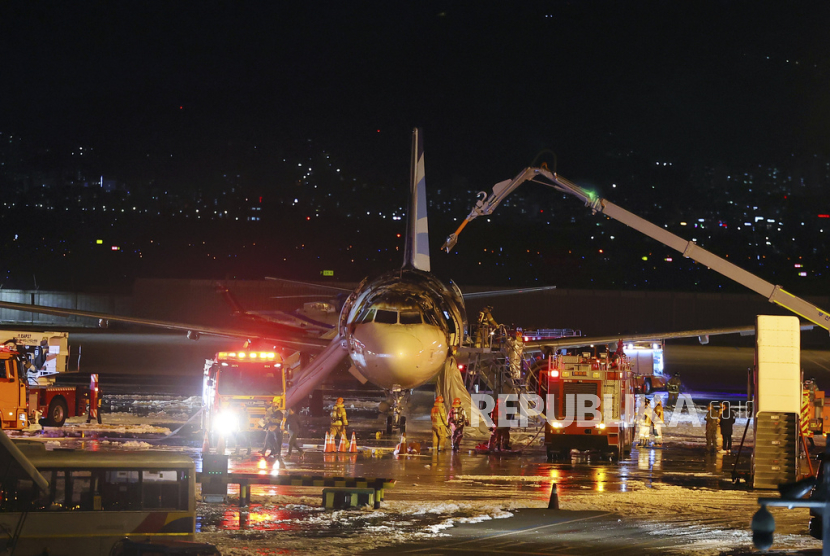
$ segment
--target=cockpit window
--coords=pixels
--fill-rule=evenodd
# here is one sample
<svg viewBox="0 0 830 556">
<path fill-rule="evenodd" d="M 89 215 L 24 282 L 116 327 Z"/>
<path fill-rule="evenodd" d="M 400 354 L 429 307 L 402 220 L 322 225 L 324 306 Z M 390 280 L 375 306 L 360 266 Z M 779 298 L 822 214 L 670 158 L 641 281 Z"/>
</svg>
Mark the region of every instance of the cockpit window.
<svg viewBox="0 0 830 556">
<path fill-rule="evenodd" d="M 405 311 L 400 313 L 400 324 L 406 325 L 409 324 L 421 324 L 422 322 L 421 314 L 416 311 Z"/>
<path fill-rule="evenodd" d="M 398 320 L 398 315 L 396 311 L 378 309 L 375 316 L 374 322 L 378 323 L 389 324 L 397 324 Z"/>
<path fill-rule="evenodd" d="M 445 315 L 447 315 L 447 317 L 446 321 L 448 326 L 448 330 L 450 334 L 455 334 L 456 332 L 456 328 L 454 319 L 452 318 L 445 312 Z"/>
<path fill-rule="evenodd" d="M 358 324 L 371 322 L 374 318 L 375 314 L 375 307 L 368 307 L 363 310 L 356 320 Z"/>
</svg>

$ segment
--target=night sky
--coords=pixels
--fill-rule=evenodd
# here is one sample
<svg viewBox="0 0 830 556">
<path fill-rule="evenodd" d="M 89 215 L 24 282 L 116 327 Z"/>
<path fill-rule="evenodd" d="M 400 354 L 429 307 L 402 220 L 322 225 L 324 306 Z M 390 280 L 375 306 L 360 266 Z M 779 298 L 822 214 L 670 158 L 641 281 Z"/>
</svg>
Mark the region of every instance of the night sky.
<svg viewBox="0 0 830 556">
<path fill-rule="evenodd" d="M 0 4 L 0 60 L 2 71 L 0 128 L 55 147 L 93 144 L 110 172 L 122 179 L 162 178 L 185 185 L 240 164 L 239 152 L 257 150 L 265 161 L 287 143 L 311 139 L 337 153 L 365 178 L 406 179 L 410 128 L 425 128 L 428 182 L 434 188 L 457 174 L 488 185 L 514 174 L 546 147 L 558 153 L 560 171 L 568 177 L 598 179 L 615 173 L 615 161 L 631 153 L 660 160 L 767 163 L 794 153 L 830 153 L 830 41 L 826 40 L 830 11 L 826 2 L 597 1 L 541 2 L 6 2 Z"/>
<path fill-rule="evenodd" d="M 28 157 L 23 173 L 10 165 L 0 169 L 0 186 L 18 189 L 0 219 L 0 258 L 8 262 L 0 286 L 78 288 L 78 284 L 130 284 L 135 277 L 254 278 L 272 274 L 308 280 L 331 268 L 342 280 L 354 280 L 399 266 L 404 224 L 385 213 L 403 208 L 408 177 L 411 128 L 424 129 L 434 271 L 467 284 L 548 285 L 567 287 L 742 289 L 681 261 L 669 266 L 667 250 L 616 225 L 601 226 L 574 202 L 568 207 L 542 188 L 499 210 L 497 224 L 476 223 L 453 258 L 437 254 L 437 248 L 468 210 L 476 193 L 536 162 L 557 160 L 559 173 L 662 225 L 706 217 L 707 231 L 675 228 L 768 279 L 791 285 L 797 263 L 807 277 L 797 287 L 816 292 L 830 284 L 830 261 L 825 255 L 825 224 L 814 212 L 828 213 L 826 163 L 830 153 L 830 3 L 809 1 L 782 2 L 577 0 L 541 2 L 71 2 L 21 1 L 0 3 L 0 134 L 14 136 Z M 65 192 L 101 177 L 119 184 L 115 193 Z M 228 224 L 205 218 L 233 196 L 240 198 Z M 150 207 L 162 196 L 173 213 L 139 216 Z M 263 204 L 262 222 L 242 225 L 253 213 L 252 198 Z M 52 175 L 73 185 L 34 190 Z M 119 256 L 98 251 L 96 241 L 119 248 Z M 784 202 L 794 183 L 802 196 Z M 308 179 L 304 163 L 316 165 Z"/>
</svg>

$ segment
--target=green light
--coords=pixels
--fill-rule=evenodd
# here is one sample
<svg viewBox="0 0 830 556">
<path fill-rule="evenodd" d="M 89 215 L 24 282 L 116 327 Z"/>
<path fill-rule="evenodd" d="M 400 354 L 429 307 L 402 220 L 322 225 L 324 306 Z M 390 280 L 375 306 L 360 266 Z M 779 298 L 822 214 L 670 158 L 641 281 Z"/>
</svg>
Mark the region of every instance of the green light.
<svg viewBox="0 0 830 556">
<path fill-rule="evenodd" d="M 96 239 L 96 244 L 101 245 L 103 244 L 103 240 L 99 239 L 97 241 Z"/>
<path fill-rule="evenodd" d="M 642 259 L 643 261 L 647 261 L 648 259 L 648 257 L 647 256 L 643 256 Z"/>
<path fill-rule="evenodd" d="M 332 270 L 324 270 L 320 273 L 324 276 L 334 276 L 334 271 Z"/>
</svg>

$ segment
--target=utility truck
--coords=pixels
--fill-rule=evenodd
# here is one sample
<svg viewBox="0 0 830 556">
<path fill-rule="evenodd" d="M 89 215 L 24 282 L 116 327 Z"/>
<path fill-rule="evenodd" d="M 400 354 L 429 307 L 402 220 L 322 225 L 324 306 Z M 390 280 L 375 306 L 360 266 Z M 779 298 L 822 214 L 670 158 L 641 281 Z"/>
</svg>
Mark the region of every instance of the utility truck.
<svg viewBox="0 0 830 556">
<path fill-rule="evenodd" d="M 61 427 L 67 418 L 87 414 L 90 404 L 95 410 L 100 394 L 96 375 L 92 375 L 90 386 L 80 386 L 60 385 L 56 380 L 63 374 L 68 372 L 69 349 L 67 332 L 39 332 L 2 330 L 0 334 L 3 342 L 0 346 L 0 424 L 3 430 L 21 430 L 38 421 L 43 415 L 43 425 Z"/>
</svg>

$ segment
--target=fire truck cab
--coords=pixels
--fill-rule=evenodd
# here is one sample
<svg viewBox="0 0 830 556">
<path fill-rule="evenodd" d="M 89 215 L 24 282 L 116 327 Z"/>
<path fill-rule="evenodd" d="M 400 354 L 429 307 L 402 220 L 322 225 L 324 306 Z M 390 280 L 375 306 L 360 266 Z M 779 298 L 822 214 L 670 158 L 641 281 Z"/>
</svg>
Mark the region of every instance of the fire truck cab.
<svg viewBox="0 0 830 556">
<path fill-rule="evenodd" d="M 634 387 L 633 374 L 627 357 L 617 357 L 610 361 L 606 352 L 597 357 L 588 351 L 580 353 L 551 355 L 548 359 L 548 367 L 540 371 L 539 394 L 547 403 L 547 420 L 545 426 L 545 443 L 549 461 L 558 456 L 568 457 L 572 449 L 598 451 L 614 460 L 622 459 L 630 453 L 634 438 L 635 426 L 626 416 L 634 414 Z M 581 407 L 594 408 L 599 414 L 587 411 L 583 417 Z"/>
<path fill-rule="evenodd" d="M 43 425 L 61 427 L 67 418 L 85 414 L 91 399 L 99 400 L 100 395 L 95 374 L 91 386 L 63 386 L 55 383 L 56 377 L 68 370 L 68 332 L 27 332 L 3 331 L 5 341 L 0 347 L 0 423 L 3 430 L 19 430 L 25 428 L 43 416 Z"/>
<path fill-rule="evenodd" d="M 279 408 L 285 410 L 286 373 L 283 359 L 279 353 L 272 351 L 241 350 L 217 353 L 214 359 L 206 360 L 203 381 L 203 427 L 209 447 L 216 448 L 219 453 L 223 453 L 227 440 L 232 437 L 239 443 L 239 434 L 247 435 L 262 428 L 260 423 L 273 399 L 277 397 Z"/>
</svg>

